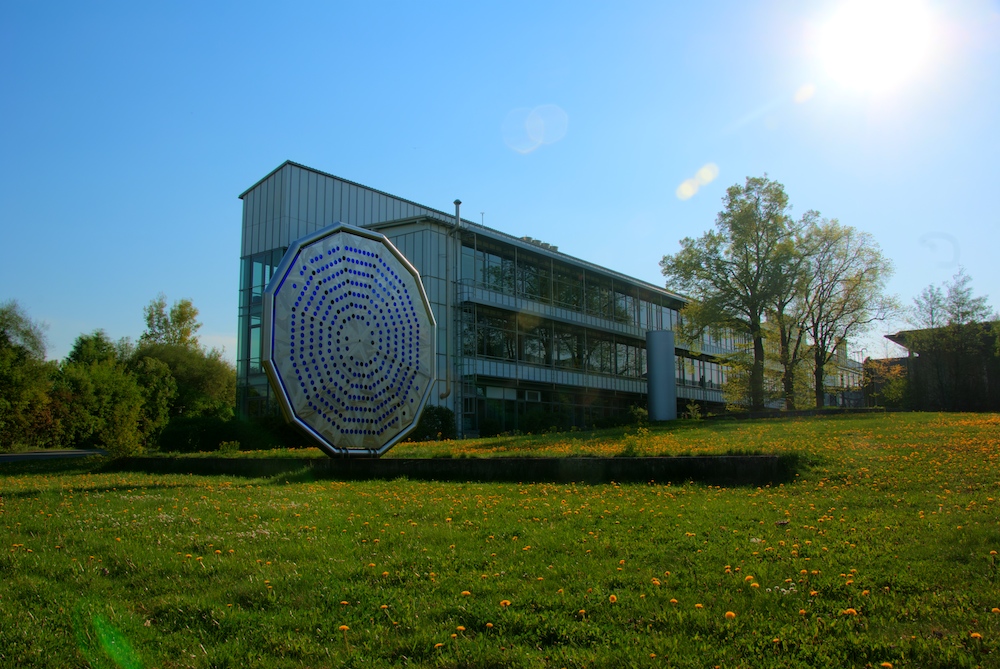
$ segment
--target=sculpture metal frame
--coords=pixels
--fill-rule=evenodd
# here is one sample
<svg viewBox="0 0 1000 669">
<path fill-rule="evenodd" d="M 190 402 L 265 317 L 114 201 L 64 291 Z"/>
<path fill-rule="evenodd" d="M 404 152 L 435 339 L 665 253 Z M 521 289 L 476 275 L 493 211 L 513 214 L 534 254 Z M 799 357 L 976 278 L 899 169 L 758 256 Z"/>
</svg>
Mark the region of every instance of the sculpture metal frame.
<svg viewBox="0 0 1000 669">
<path fill-rule="evenodd" d="M 383 234 L 338 222 L 291 243 L 263 293 L 262 335 L 262 364 L 286 419 L 315 440 L 330 456 L 381 456 L 416 427 L 435 380 L 437 329 L 433 312 L 417 270 Z"/>
</svg>

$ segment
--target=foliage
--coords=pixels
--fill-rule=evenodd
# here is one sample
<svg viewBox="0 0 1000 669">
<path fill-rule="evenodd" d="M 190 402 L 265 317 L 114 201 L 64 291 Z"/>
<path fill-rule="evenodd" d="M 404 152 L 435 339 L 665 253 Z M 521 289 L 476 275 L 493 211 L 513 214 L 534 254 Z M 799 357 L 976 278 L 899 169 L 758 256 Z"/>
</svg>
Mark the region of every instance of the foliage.
<svg viewBox="0 0 1000 669">
<path fill-rule="evenodd" d="M 751 409 L 764 409 L 764 375 L 765 361 L 763 324 L 766 312 L 784 286 L 784 273 L 794 258 L 794 226 L 787 214 L 788 199 L 781 184 L 765 178 L 747 178 L 745 186 L 735 185 L 727 189 L 724 209 L 718 215 L 715 228 L 698 239 L 685 238 L 680 241 L 682 248 L 677 254 L 664 256 L 660 263 L 662 271 L 673 288 L 690 296 L 695 302 L 684 308 L 686 337 L 699 334 L 709 327 L 720 327 L 747 334 L 753 345 L 753 363 L 750 369 L 750 387 Z"/>
<path fill-rule="evenodd" d="M 241 445 L 239 441 L 224 441 L 219 444 L 218 449 L 220 453 L 225 454 L 230 454 L 239 452 Z"/>
<path fill-rule="evenodd" d="M 684 417 L 690 420 L 699 421 L 703 419 L 703 415 L 702 408 L 699 402 L 692 400 L 686 404 Z"/>
<path fill-rule="evenodd" d="M 227 419 L 214 415 L 197 415 L 193 416 L 174 416 L 159 436 L 159 448 L 163 451 L 186 453 L 187 452 L 212 451 L 218 450 L 221 444 L 228 441 L 239 442 L 241 424 L 234 419 Z"/>
<path fill-rule="evenodd" d="M 170 406 L 177 394 L 177 383 L 168 365 L 162 361 L 145 355 L 133 355 L 127 362 L 127 368 L 139 386 L 143 401 L 143 411 L 140 419 L 139 430 L 147 447 L 153 447 L 170 420 Z"/>
<path fill-rule="evenodd" d="M 232 417 L 234 411 L 236 379 L 235 368 L 215 349 L 207 351 L 197 347 L 160 343 L 140 344 L 136 355 L 158 361 L 166 365 L 176 384 L 176 393 L 169 402 L 171 417 L 189 417 L 212 416 L 225 421 Z"/>
<path fill-rule="evenodd" d="M 792 240 L 794 251 L 785 258 L 785 264 L 781 271 L 777 289 L 767 310 L 767 327 L 772 336 L 777 335 L 777 361 L 782 369 L 780 381 L 784 406 L 787 411 L 796 409 L 798 398 L 802 396 L 800 376 L 801 364 L 806 358 L 808 347 L 805 339 L 808 314 L 806 296 L 809 290 L 810 264 L 812 259 L 810 233 L 815 228 L 819 213 L 809 210 L 794 228 Z M 770 354 L 769 347 L 765 346 L 765 354 Z M 765 378 L 765 389 L 769 386 Z"/>
<path fill-rule="evenodd" d="M 64 362 L 56 376 L 53 392 L 56 402 L 62 437 L 65 444 L 85 448 L 103 448 L 113 457 L 132 455 L 140 451 L 144 445 L 140 428 L 143 409 L 143 395 L 134 378 L 115 359 L 102 359 L 89 362 Z"/>
<path fill-rule="evenodd" d="M 863 368 L 863 383 L 866 397 L 872 406 L 891 408 L 903 408 L 904 402 L 907 396 L 907 369 L 905 365 L 906 359 L 869 359 L 864 361 Z"/>
<path fill-rule="evenodd" d="M 45 340 L 43 327 L 31 319 L 15 300 L 0 303 L 0 453 L 24 447 L 38 447 L 48 445 L 51 426 L 51 418 L 48 396 L 52 366 L 45 363 Z"/>
<path fill-rule="evenodd" d="M 649 413 L 646 407 L 639 405 L 634 405 L 629 408 L 629 424 L 640 427 L 648 426 L 649 422 Z"/>
<path fill-rule="evenodd" d="M 427 405 L 423 409 L 417 425 L 407 437 L 407 441 L 449 440 L 456 438 L 457 434 L 456 416 L 452 410 L 445 406 Z"/>
<path fill-rule="evenodd" d="M 199 341 L 195 334 L 202 326 L 197 320 L 198 312 L 190 299 L 183 299 L 176 302 L 167 310 L 166 296 L 162 292 L 143 309 L 147 328 L 140 337 L 140 346 L 157 344 L 199 349 Z"/>
<path fill-rule="evenodd" d="M 504 484 L 317 480 L 304 476 L 267 479 L 105 472 L 95 463 L 5 465 L 0 482 L 8 545 L 0 557 L 0 653 L 8 666 L 289 667 L 309 666 L 518 667 L 881 667 L 996 667 L 1000 612 L 996 474 L 1000 417 L 993 415 L 888 414 L 878 416 L 686 423 L 648 429 L 675 453 L 757 449 L 799 453 L 810 464 L 793 483 L 780 486 L 723 488 L 690 484 Z M 621 429 L 606 446 L 611 454 L 622 451 Z M 557 437 L 546 435 L 533 440 L 558 448 Z"/>
<path fill-rule="evenodd" d="M 883 256 L 879 247 L 870 235 L 840 224 L 835 220 L 823 220 L 812 226 L 809 232 L 808 255 L 808 281 L 804 299 L 806 313 L 805 328 L 810 338 L 813 361 L 814 385 L 816 408 L 824 406 L 826 366 L 846 343 L 849 336 L 861 333 L 875 321 L 883 320 L 896 309 L 896 301 L 884 294 L 885 287 L 893 271 L 891 262 Z"/>
</svg>

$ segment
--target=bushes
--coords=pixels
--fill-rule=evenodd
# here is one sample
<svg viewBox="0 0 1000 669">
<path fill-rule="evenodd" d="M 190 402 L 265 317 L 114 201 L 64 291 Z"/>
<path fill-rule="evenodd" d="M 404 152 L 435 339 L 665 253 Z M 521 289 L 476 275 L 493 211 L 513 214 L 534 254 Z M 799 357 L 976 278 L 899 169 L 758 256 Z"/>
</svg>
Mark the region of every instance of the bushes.
<svg viewBox="0 0 1000 669">
<path fill-rule="evenodd" d="M 209 415 L 193 417 L 174 417 L 159 436 L 159 450 L 166 452 L 206 452 L 220 450 L 223 444 L 238 443 L 238 450 L 247 451 L 314 446 L 311 440 L 283 420 L 280 416 L 251 419 L 225 418 Z"/>
<path fill-rule="evenodd" d="M 407 441 L 423 441 L 455 439 L 457 435 L 455 412 L 446 407 L 439 406 L 425 406 L 416 428 L 407 436 Z"/>
</svg>

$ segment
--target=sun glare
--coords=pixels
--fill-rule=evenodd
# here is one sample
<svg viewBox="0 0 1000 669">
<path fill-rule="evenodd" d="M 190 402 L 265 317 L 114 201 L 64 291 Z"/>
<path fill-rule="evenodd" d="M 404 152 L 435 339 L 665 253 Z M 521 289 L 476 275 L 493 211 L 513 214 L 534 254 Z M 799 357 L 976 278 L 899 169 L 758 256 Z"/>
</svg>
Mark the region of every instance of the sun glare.
<svg viewBox="0 0 1000 669">
<path fill-rule="evenodd" d="M 934 37 L 933 22 L 930 10 L 920 0 L 846 0 L 824 26 L 817 45 L 822 62 L 829 75 L 844 87 L 861 92 L 880 93 L 894 89 L 912 80 L 929 63 Z"/>
</svg>

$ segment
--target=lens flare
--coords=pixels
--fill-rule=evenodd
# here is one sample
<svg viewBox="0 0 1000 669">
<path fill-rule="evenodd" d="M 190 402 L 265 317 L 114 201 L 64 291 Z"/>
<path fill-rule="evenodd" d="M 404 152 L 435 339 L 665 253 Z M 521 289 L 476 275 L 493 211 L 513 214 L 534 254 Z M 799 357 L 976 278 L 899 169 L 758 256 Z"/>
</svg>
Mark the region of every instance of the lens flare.
<svg viewBox="0 0 1000 669">
<path fill-rule="evenodd" d="M 543 145 L 555 143 L 564 138 L 568 129 L 568 114 L 556 104 L 546 104 L 531 108 L 515 108 L 508 113 L 500 127 L 505 144 L 517 153 L 526 154 L 531 153 Z"/>
<path fill-rule="evenodd" d="M 707 163 L 698 170 L 694 177 L 686 179 L 678 186 L 675 192 L 677 198 L 683 201 L 689 199 L 695 195 L 701 187 L 707 185 L 716 179 L 719 173 L 719 167 L 714 163 Z"/>
<path fill-rule="evenodd" d="M 801 86 L 795 93 L 793 97 L 795 103 L 801 104 L 811 99 L 816 94 L 816 85 L 808 83 Z"/>
</svg>

